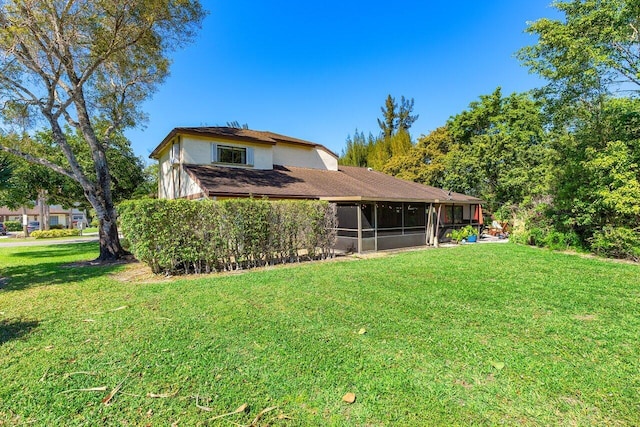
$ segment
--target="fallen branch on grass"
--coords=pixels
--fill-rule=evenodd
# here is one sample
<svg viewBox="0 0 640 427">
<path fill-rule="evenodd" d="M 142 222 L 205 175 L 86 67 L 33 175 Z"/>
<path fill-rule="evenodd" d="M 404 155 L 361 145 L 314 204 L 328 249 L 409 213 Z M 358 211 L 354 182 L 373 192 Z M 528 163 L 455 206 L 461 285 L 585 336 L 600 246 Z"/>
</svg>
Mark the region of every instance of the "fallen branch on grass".
<svg viewBox="0 0 640 427">
<path fill-rule="evenodd" d="M 84 388 L 80 389 L 73 389 L 67 390 L 60 392 L 60 394 L 64 394 L 74 392 L 85 392 L 102 391 L 106 391 L 108 387 L 104 386 L 99 386 L 101 387 Z"/>
<path fill-rule="evenodd" d="M 254 427 L 258 426 L 258 422 L 263 415 L 273 410 L 277 409 L 277 406 L 272 406 L 274 407 L 269 407 L 264 409 L 259 413 L 257 415 L 253 420 L 249 426 L 250 427 Z"/>
</svg>

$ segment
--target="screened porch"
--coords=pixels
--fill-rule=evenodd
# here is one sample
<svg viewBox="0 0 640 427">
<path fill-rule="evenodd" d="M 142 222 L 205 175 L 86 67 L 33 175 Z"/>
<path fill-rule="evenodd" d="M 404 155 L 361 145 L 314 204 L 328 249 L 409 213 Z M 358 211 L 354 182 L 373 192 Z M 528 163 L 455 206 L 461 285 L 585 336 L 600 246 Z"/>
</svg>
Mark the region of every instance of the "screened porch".
<svg viewBox="0 0 640 427">
<path fill-rule="evenodd" d="M 354 252 L 363 252 L 416 246 L 435 245 L 448 240 L 447 235 L 451 230 L 469 225 L 480 228 L 482 224 L 482 212 L 480 204 L 429 203 L 419 202 L 397 202 L 374 201 L 370 202 L 337 203 L 338 226 L 337 231 L 338 239 L 336 249 Z"/>
</svg>

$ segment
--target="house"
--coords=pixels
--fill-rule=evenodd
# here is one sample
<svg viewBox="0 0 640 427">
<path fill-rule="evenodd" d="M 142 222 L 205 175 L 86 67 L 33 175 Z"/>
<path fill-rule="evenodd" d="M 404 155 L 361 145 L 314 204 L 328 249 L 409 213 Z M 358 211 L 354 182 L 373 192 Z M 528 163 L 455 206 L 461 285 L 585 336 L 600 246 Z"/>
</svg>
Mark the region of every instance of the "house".
<svg viewBox="0 0 640 427">
<path fill-rule="evenodd" d="M 48 218 L 49 226 L 69 228 L 70 220 L 75 228 L 78 223 L 82 223 L 84 228 L 88 227 L 87 217 L 84 211 L 76 208 L 68 209 L 58 205 L 51 205 L 45 204 L 41 207 L 37 200 L 33 208 L 28 208 L 10 209 L 7 207 L 0 207 L 0 222 L 13 221 L 23 222 L 23 215 L 27 214 L 27 221 L 38 221 L 43 225 L 45 221 L 40 217 Z"/>
<path fill-rule="evenodd" d="M 338 228 L 337 249 L 353 250 L 358 252 L 424 245 L 436 245 L 445 238 L 449 230 L 471 224 L 479 227 L 482 222 L 481 199 L 399 179 L 371 169 L 338 165 L 338 156 L 323 145 L 270 132 L 224 127 L 181 127 L 173 129 L 153 151 L 150 157 L 159 161 L 159 186 L 158 193 L 160 198 L 217 199 L 244 197 L 267 197 L 271 199 L 315 199 L 328 201 L 337 204 Z"/>
</svg>

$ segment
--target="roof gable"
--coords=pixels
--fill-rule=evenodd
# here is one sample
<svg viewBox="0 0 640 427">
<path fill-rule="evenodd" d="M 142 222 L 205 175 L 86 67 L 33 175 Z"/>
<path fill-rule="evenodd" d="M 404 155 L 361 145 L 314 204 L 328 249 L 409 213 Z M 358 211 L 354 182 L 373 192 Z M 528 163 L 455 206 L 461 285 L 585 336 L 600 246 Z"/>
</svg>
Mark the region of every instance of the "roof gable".
<svg viewBox="0 0 640 427">
<path fill-rule="evenodd" d="M 322 149 L 337 159 L 338 155 L 320 144 L 271 132 L 229 127 L 178 127 L 173 129 L 153 151 L 149 157 L 157 160 L 163 150 L 176 135 L 188 135 L 213 139 L 220 138 L 234 141 L 255 143 L 259 144 L 274 145 L 278 143 L 284 143 Z"/>
</svg>

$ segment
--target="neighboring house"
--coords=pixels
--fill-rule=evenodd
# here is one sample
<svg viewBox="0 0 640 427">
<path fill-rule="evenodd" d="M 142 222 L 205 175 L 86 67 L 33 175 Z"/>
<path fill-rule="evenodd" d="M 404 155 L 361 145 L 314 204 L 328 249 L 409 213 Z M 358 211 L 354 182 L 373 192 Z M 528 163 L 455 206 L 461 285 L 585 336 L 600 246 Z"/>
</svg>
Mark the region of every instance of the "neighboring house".
<svg viewBox="0 0 640 427">
<path fill-rule="evenodd" d="M 14 210 L 4 207 L 0 207 L 0 222 L 11 221 L 23 222 L 23 214 L 27 215 L 29 221 L 39 221 L 42 225 L 45 222 L 40 219 L 41 215 L 49 216 L 49 226 L 61 226 L 65 228 L 69 227 L 69 221 L 72 221 L 74 227 L 77 227 L 78 223 L 82 223 L 84 228 L 88 227 L 87 217 L 84 211 L 75 208 L 71 209 L 66 209 L 59 205 L 46 205 L 42 208 L 36 203 L 33 208 L 21 208 Z"/>
<path fill-rule="evenodd" d="M 271 199 L 318 199 L 336 203 L 338 219 L 338 249 L 365 251 L 434 244 L 444 239 L 449 230 L 469 224 L 476 226 L 482 224 L 481 199 L 399 179 L 370 169 L 338 165 L 338 155 L 319 144 L 269 132 L 223 127 L 182 127 L 173 129 L 149 156 L 159 161 L 159 186 L 158 193 L 160 198 L 217 199 L 244 197 L 267 197 Z"/>
</svg>

